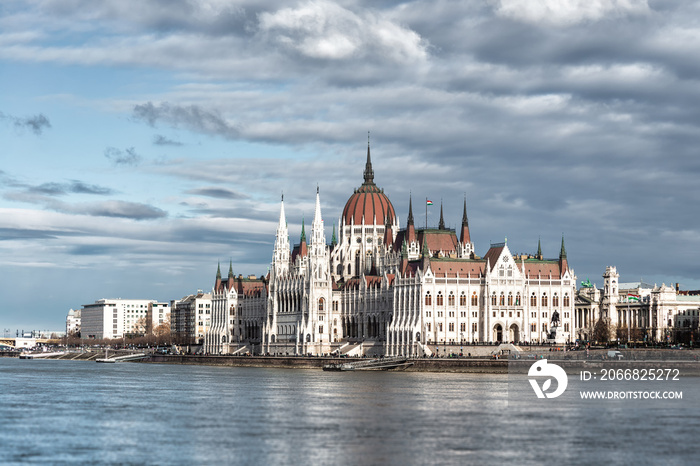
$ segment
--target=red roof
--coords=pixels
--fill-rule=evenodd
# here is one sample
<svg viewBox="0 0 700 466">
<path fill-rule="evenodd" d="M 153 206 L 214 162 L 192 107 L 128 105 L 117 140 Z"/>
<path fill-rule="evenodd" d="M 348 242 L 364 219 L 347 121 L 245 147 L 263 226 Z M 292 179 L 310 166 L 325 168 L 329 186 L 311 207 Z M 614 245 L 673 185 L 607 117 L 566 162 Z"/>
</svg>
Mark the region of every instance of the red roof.
<svg viewBox="0 0 700 466">
<path fill-rule="evenodd" d="M 431 260 L 430 267 L 435 276 L 444 277 L 457 277 L 458 274 L 461 278 L 469 276 L 472 277 L 479 277 L 483 273 L 485 266 L 485 262 L 481 260 Z"/>
<path fill-rule="evenodd" d="M 377 224 L 385 224 L 387 215 L 392 223 L 395 223 L 396 215 L 393 206 L 387 196 L 375 184 L 363 184 L 349 199 L 344 208 L 342 215 L 342 219 L 346 225 L 353 223 L 357 225 L 362 223 L 364 217 L 365 224 L 373 224 L 376 218 Z"/>
</svg>

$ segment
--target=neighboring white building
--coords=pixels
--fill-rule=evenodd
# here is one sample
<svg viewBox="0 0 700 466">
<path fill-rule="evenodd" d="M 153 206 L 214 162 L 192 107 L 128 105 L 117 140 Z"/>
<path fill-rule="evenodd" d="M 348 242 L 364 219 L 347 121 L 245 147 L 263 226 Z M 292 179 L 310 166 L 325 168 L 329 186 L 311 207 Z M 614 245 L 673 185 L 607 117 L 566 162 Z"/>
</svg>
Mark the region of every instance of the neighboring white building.
<svg viewBox="0 0 700 466">
<path fill-rule="evenodd" d="M 66 335 L 74 335 L 78 333 L 81 328 L 81 310 L 76 310 L 70 309 L 66 319 Z"/>
<path fill-rule="evenodd" d="M 647 284 L 642 282 L 624 283 L 619 282 L 619 274 L 614 266 L 608 266 L 603 276 L 603 289 L 598 289 L 595 285 L 587 284 L 578 291 L 576 302 L 576 317 L 577 337 L 586 340 L 592 338 L 595 325 L 602 317 L 607 319 L 613 332 L 610 339 L 618 339 L 622 342 L 631 341 L 666 342 L 687 342 L 698 339 L 698 323 L 700 319 L 700 294 L 689 294 L 680 291 L 679 286 L 673 287 L 664 284 L 660 286 Z"/>
<path fill-rule="evenodd" d="M 330 246 L 326 242 L 318 187 L 309 244 L 303 222 L 300 243 L 291 249 L 283 198 L 269 275 L 261 278 L 235 279 L 230 266 L 228 279 L 222 279 L 218 269 L 213 294 L 214 306 L 211 329 L 206 338 L 205 351 L 212 353 L 237 351 L 245 346 L 255 353 L 319 354 L 349 350 L 369 354 L 406 355 L 429 353 L 438 345 L 483 342 L 529 341 L 540 342 L 549 339 L 553 318 L 558 318 L 558 338 L 565 342 L 573 340 L 575 273 L 569 267 L 563 239 L 558 259 L 544 259 L 540 249 L 535 255 L 513 255 L 505 242 L 492 245 L 483 258 L 475 256 L 468 223 L 465 198 L 460 238 L 454 230 L 446 229 L 441 207 L 439 228 L 419 229 L 414 226 L 411 200 L 406 228 L 399 231 L 399 220 L 388 197 L 375 183 L 368 145 L 363 183 L 348 199 L 339 222 L 339 240 L 334 227 Z"/>
<path fill-rule="evenodd" d="M 195 294 L 189 295 L 178 301 L 171 301 L 171 333 L 179 344 L 203 344 L 205 335 L 206 335 L 211 325 L 212 311 L 212 293 L 204 293 L 200 290 Z"/>
<path fill-rule="evenodd" d="M 121 338 L 127 335 L 141 335 L 146 333 L 149 325 L 148 313 L 149 307 L 159 302 L 155 300 L 137 299 L 100 299 L 94 303 L 83 305 L 81 312 L 81 339 L 108 339 Z"/>
</svg>

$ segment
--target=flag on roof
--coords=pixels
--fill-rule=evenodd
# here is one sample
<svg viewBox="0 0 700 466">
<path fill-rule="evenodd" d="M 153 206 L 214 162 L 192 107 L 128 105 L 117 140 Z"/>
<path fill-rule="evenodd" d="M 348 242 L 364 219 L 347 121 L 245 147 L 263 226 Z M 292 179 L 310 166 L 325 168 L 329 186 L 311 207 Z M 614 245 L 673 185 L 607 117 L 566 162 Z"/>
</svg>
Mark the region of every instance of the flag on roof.
<svg viewBox="0 0 700 466">
<path fill-rule="evenodd" d="M 433 205 L 433 202 L 430 200 L 426 200 L 426 205 Z"/>
</svg>

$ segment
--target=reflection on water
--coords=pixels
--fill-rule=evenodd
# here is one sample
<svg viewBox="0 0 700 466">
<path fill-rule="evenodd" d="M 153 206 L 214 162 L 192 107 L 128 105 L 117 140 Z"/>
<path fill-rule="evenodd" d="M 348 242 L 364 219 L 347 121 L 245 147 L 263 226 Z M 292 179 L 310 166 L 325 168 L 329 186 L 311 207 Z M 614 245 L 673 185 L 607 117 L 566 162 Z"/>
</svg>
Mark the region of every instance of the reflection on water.
<svg viewBox="0 0 700 466">
<path fill-rule="evenodd" d="M 104 365 L 87 362 L 0 359 L 0 446 L 0 463 L 34 462 L 39 463 L 197 464 L 224 463 L 249 464 L 467 464 L 504 462 L 523 464 L 597 462 L 682 464 L 694 461 L 693 445 L 700 426 L 697 403 L 683 402 L 639 409 L 639 405 L 619 403 L 597 404 L 573 403 L 545 405 L 526 397 L 509 398 L 507 375 L 363 372 L 354 373 L 299 370 L 156 365 L 127 363 Z M 686 386 L 699 379 L 684 380 Z"/>
</svg>

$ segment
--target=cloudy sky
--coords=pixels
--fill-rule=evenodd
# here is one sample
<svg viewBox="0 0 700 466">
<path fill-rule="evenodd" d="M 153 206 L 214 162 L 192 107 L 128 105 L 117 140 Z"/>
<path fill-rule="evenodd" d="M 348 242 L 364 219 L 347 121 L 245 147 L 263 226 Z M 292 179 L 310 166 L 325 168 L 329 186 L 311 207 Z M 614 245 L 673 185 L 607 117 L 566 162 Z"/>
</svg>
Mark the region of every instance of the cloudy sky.
<svg viewBox="0 0 700 466">
<path fill-rule="evenodd" d="M 700 3 L 674 0 L 500 0 L 450 1 L 108 0 L 4 0 L 0 6 L 0 325 L 3 329 L 63 329 L 67 311 L 101 298 L 144 298 L 170 300 L 212 286 L 217 263 L 233 261 L 235 273 L 267 273 L 282 191 L 293 242 L 298 240 L 302 219 L 312 219 L 316 185 L 320 188 L 327 239 L 353 189 L 361 184 L 369 130 L 376 183 L 389 195 L 404 225 L 411 192 L 417 223 L 425 223 L 424 198 L 434 201 L 426 222 L 436 226 L 442 199 L 448 226 L 458 227 L 466 194 L 472 237 L 479 255 L 506 236 L 512 252 L 535 252 L 540 237 L 545 256 L 557 257 L 563 233 L 570 262 L 579 279 L 600 283 L 606 265 L 616 265 L 623 281 L 680 282 L 682 289 L 700 289 L 700 189 L 700 80 Z"/>
</svg>

